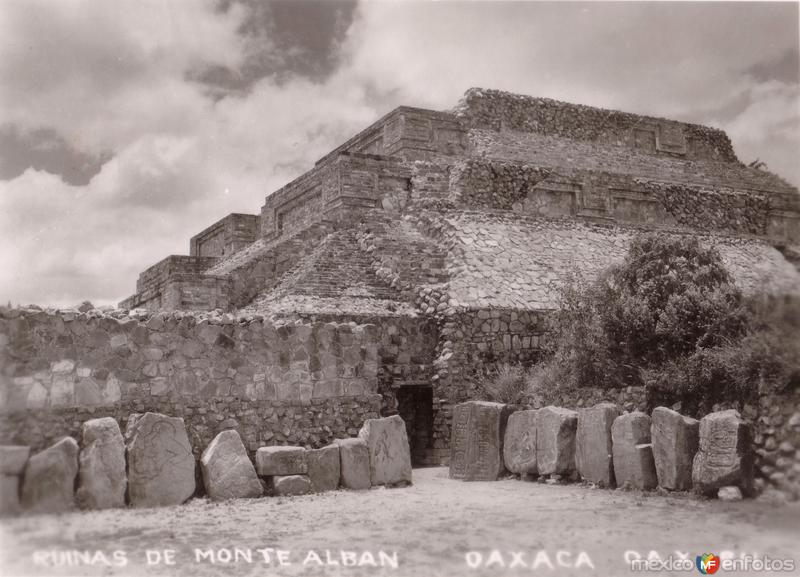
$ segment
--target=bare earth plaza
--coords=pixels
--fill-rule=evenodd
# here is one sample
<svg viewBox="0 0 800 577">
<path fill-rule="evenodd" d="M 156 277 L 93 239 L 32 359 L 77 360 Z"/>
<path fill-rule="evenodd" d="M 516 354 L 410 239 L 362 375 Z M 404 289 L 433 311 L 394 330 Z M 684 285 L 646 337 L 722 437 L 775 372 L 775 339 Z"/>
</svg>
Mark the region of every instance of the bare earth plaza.
<svg viewBox="0 0 800 577">
<path fill-rule="evenodd" d="M 702 125 L 487 88 L 470 88 L 446 110 L 400 105 L 328 151 L 299 177 L 253 201 L 254 214 L 232 213 L 211 224 L 199 222 L 184 254 L 168 255 L 140 273 L 130 296 L 114 306 L 63 307 L 10 304 L 0 308 L 0 571 L 7 575 L 492 575 L 800 574 L 800 195 L 796 186 L 756 162 L 744 163 L 724 130 Z"/>
</svg>

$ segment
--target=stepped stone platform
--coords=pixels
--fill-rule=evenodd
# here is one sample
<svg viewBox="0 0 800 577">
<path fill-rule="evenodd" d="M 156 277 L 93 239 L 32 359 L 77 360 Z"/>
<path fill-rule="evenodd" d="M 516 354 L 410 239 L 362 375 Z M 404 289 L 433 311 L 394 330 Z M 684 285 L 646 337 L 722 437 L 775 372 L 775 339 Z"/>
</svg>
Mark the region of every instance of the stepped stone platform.
<svg viewBox="0 0 800 577">
<path fill-rule="evenodd" d="M 589 278 L 624 258 L 630 239 L 642 230 L 659 230 L 668 235 L 693 235 L 719 250 L 735 280 L 745 292 L 797 293 L 800 289 L 796 255 L 800 253 L 800 196 L 797 189 L 776 175 L 740 163 L 726 134 L 716 128 L 478 88 L 469 90 L 450 112 L 407 107 L 397 108 L 319 160 L 308 172 L 266 197 L 259 215 L 229 214 L 190 240 L 190 256 L 170 256 L 141 274 L 136 293 L 120 305 L 153 311 L 222 309 L 238 316 L 379 324 L 391 318 L 435 326 L 433 348 L 412 379 L 393 378 L 391 361 L 380 367 L 378 390 L 384 397 L 384 412 L 391 413 L 404 403 L 397 391 L 408 384 L 433 387 L 433 430 L 427 454 L 446 458 L 450 435 L 451 405 L 474 397 L 476 374 L 498 362 L 528 362 L 537 358 L 545 314 L 554 307 L 559 283 L 575 272 Z"/>
<path fill-rule="evenodd" d="M 735 281 L 747 293 L 787 294 L 800 292 L 800 193 L 778 176 L 740 163 L 725 132 L 714 128 L 490 90 L 470 89 L 451 111 L 398 107 L 319 160 L 310 170 L 266 197 L 258 214 L 230 214 L 191 238 L 189 254 L 168 256 L 139 275 L 135 293 L 120 304 L 127 317 L 99 317 L 90 312 L 52 318 L 37 310 L 0 318 L 0 357 L 34 360 L 15 363 L 4 404 L 14 414 L 0 423 L 10 444 L 42 445 L 36 419 L 25 419 L 14 411 L 34 408 L 51 421 L 57 408 L 60 434 L 72 434 L 84 417 L 65 411 L 92 408 L 92 418 L 155 410 L 186 419 L 194 452 L 226 426 L 238 427 L 248 452 L 270 443 L 323 447 L 337 435 L 354 435 L 365 419 L 399 413 L 406 423 L 414 462 L 441 463 L 449 458 L 453 405 L 476 398 L 479 375 L 500 363 L 529 363 L 539 358 L 546 317 L 555 305 L 558 285 L 574 272 L 589 278 L 622 259 L 632 238 L 640 231 L 657 230 L 666 235 L 692 235 L 719 250 Z"/>
</svg>

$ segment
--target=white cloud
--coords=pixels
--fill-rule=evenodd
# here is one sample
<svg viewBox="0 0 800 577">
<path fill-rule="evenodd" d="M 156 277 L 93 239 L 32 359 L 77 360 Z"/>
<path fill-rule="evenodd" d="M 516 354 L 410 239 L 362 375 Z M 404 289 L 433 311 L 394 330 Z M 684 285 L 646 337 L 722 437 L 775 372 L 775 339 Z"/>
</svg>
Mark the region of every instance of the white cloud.
<svg viewBox="0 0 800 577">
<path fill-rule="evenodd" d="M 210 64 L 236 68 L 260 51 L 264 58 L 281 61 L 268 38 L 244 39 L 236 33 L 246 11 L 215 12 L 210 2 L 11 1 L 0 15 L 0 123 L 11 122 L 25 129 L 52 127 L 82 151 L 114 150 L 114 156 L 85 187 L 69 186 L 53 175 L 31 170 L 0 187 L 0 301 L 74 304 L 88 297 L 95 302 L 113 302 L 132 293 L 137 273 L 170 253 L 187 253 L 189 237 L 230 212 L 258 212 L 265 195 L 311 167 L 314 161 L 397 104 L 449 108 L 469 86 L 485 86 L 608 107 L 726 125 L 744 161 L 760 156 L 776 171 L 788 166 L 789 148 L 797 145 L 797 86 L 758 83 L 740 71 L 781 54 L 785 47 L 775 38 L 775 8 L 729 7 L 727 13 L 705 5 L 678 8 L 673 4 L 433 3 L 364 2 L 341 47 L 341 65 L 326 81 L 263 78 L 246 94 L 211 101 L 190 74 Z M 731 117 L 716 113 L 741 99 L 746 104 Z M 797 172 L 783 174 L 800 181 Z"/>
</svg>

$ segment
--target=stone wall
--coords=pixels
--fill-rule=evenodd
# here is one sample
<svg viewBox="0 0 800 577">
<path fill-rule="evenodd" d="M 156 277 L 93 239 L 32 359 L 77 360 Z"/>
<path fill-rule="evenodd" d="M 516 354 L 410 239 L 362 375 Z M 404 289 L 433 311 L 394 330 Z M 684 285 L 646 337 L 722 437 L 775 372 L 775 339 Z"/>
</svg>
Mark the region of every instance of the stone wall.
<svg viewBox="0 0 800 577">
<path fill-rule="evenodd" d="M 171 282 L 178 279 L 189 280 L 199 278 L 201 274 L 217 261 L 217 257 L 197 256 L 171 255 L 147 269 L 140 274 L 136 284 L 136 293 L 121 303 L 122 308 L 133 308 L 140 307 L 155 311 L 164 308 L 175 308 L 175 301 L 180 299 L 180 293 L 173 291 L 170 295 L 165 294 Z"/>
<path fill-rule="evenodd" d="M 785 221 L 800 217 L 800 201 L 795 193 L 706 187 L 701 184 L 663 183 L 646 177 L 601 171 L 570 169 L 515 161 L 472 159 L 457 162 L 450 173 L 450 199 L 455 206 L 471 209 L 505 210 L 536 216 L 598 219 L 656 227 L 682 227 L 693 230 L 715 231 L 730 234 L 763 236 L 781 244 L 798 242 L 798 229 Z"/>
<path fill-rule="evenodd" d="M 553 134 L 572 139 L 613 144 L 652 154 L 678 155 L 688 159 L 708 159 L 737 162 L 730 140 L 722 130 L 664 119 L 639 115 L 492 90 L 474 88 L 467 91 L 454 112 L 467 126 L 498 131 L 507 130 Z"/>
<path fill-rule="evenodd" d="M 106 414 L 122 419 L 128 413 L 152 410 L 186 418 L 194 434 L 207 443 L 224 423 L 237 427 L 249 445 L 271 441 L 322 445 L 338 434 L 360 426 L 365 414 L 373 416 L 386 407 L 393 388 L 406 383 L 422 383 L 430 373 L 431 357 L 436 336 L 435 328 L 405 317 L 365 319 L 360 323 L 299 320 L 273 321 L 252 315 L 236 318 L 230 315 L 176 313 L 134 314 L 20 309 L 0 310 L 0 441 L 43 447 L 60 432 L 77 431 L 83 419 Z"/>
<path fill-rule="evenodd" d="M 258 238 L 260 229 L 259 215 L 232 213 L 191 238 L 190 243 L 190 255 L 201 257 L 224 257 L 232 254 L 252 243 Z"/>
</svg>

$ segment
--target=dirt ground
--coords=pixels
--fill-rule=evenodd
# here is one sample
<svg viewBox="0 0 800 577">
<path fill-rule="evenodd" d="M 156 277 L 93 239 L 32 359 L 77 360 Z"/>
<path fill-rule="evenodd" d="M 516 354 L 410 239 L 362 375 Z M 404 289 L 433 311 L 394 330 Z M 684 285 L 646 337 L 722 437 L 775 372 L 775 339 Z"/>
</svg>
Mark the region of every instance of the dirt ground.
<svg viewBox="0 0 800 577">
<path fill-rule="evenodd" d="M 693 564 L 696 554 L 730 552 L 800 560 L 800 505 L 767 506 L 753 501 L 734 503 L 700 500 L 684 495 L 667 496 L 595 489 L 579 485 L 558 486 L 510 479 L 491 483 L 466 483 L 447 479 L 446 468 L 415 469 L 413 487 L 352 492 L 344 491 L 288 498 L 267 498 L 216 503 L 201 499 L 171 508 L 72 513 L 58 516 L 30 516 L 2 521 L 0 528 L 1 546 L 0 575 L 177 575 L 195 577 L 218 575 L 394 575 L 398 576 L 525 575 L 632 575 L 625 558 L 657 554 L 663 561 L 687 554 L 693 566 L 685 571 L 661 571 L 662 575 L 698 574 Z M 799 569 L 781 575 L 800 574 Z"/>
</svg>

